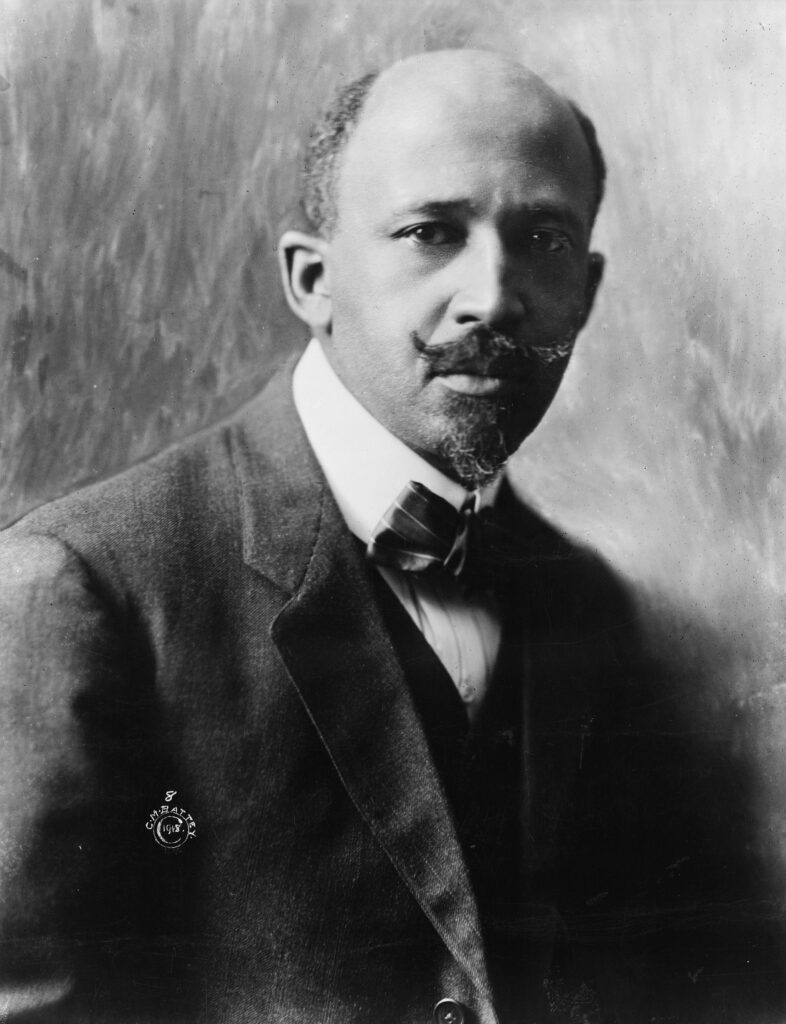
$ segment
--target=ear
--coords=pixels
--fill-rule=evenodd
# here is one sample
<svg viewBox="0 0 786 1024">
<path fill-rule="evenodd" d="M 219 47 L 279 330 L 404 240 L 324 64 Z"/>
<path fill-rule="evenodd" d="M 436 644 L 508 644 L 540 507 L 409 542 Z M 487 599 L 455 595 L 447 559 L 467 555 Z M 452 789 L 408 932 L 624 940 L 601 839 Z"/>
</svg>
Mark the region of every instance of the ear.
<svg viewBox="0 0 786 1024">
<path fill-rule="evenodd" d="M 293 312 L 310 327 L 314 335 L 323 337 L 331 332 L 332 309 L 327 261 L 328 242 L 322 238 L 290 229 L 282 237 L 278 249 L 279 263 L 286 299 Z"/>
<path fill-rule="evenodd" d="M 585 323 L 588 318 L 593 307 L 596 295 L 603 277 L 605 265 L 605 258 L 601 253 L 595 252 L 590 252 L 588 258 L 588 269 L 585 293 Z"/>
</svg>

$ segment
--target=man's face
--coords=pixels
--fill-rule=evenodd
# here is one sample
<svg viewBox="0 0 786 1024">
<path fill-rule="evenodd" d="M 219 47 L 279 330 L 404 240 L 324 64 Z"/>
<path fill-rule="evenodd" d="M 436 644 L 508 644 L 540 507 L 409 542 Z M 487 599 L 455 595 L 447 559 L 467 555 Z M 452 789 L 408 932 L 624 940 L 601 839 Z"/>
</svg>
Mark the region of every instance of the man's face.
<svg viewBox="0 0 786 1024">
<path fill-rule="evenodd" d="M 339 179 L 337 225 L 325 260 L 333 320 L 325 350 L 343 381 L 373 415 L 405 443 L 465 483 L 483 482 L 540 422 L 558 387 L 575 337 L 585 321 L 593 294 L 588 250 L 592 220 L 593 178 L 587 147 L 569 112 L 540 97 L 522 98 L 510 90 L 497 101 L 437 92 L 369 105 L 347 147 Z"/>
</svg>

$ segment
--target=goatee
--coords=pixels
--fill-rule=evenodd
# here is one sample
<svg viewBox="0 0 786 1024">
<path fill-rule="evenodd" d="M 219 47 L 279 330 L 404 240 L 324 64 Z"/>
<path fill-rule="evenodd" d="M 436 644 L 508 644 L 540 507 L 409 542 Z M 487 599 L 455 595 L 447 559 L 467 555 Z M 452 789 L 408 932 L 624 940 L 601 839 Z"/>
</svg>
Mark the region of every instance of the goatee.
<svg viewBox="0 0 786 1024">
<path fill-rule="evenodd" d="M 451 396 L 449 415 L 451 430 L 442 437 L 436 453 L 449 469 L 456 480 L 469 490 L 480 488 L 491 482 L 504 467 L 516 447 L 509 447 L 502 424 L 510 410 L 506 404 L 500 401 L 479 400 L 471 396 L 455 394 Z"/>
</svg>

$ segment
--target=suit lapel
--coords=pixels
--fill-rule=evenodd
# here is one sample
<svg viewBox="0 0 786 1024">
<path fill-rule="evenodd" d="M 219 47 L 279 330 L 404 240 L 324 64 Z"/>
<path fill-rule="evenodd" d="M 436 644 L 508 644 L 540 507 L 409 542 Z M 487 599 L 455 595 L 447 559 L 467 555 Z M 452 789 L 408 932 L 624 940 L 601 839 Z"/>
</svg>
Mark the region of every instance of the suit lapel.
<svg viewBox="0 0 786 1024">
<path fill-rule="evenodd" d="M 448 806 L 396 654 L 378 608 L 360 547 L 348 532 L 306 440 L 289 394 L 289 378 L 281 375 L 247 414 L 234 438 L 234 461 L 240 482 L 244 559 L 290 595 L 270 630 L 295 687 L 353 803 L 445 943 L 481 993 L 489 997 L 477 911 Z"/>
</svg>

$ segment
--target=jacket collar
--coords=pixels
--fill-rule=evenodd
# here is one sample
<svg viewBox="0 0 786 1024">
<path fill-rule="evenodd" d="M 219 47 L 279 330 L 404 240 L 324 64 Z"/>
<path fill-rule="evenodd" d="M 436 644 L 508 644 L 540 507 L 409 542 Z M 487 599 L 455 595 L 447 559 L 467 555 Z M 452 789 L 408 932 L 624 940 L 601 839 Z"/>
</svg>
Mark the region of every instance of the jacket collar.
<svg viewBox="0 0 786 1024">
<path fill-rule="evenodd" d="M 232 432 L 233 459 L 239 481 L 244 561 L 283 590 L 288 599 L 270 629 L 294 686 L 353 803 L 431 922 L 484 999 L 490 999 L 475 901 L 447 802 L 405 681 L 404 673 L 382 620 L 359 543 L 349 533 L 305 437 L 291 397 L 291 368 L 273 379 L 262 395 L 241 413 Z"/>
<path fill-rule="evenodd" d="M 324 479 L 303 431 L 291 398 L 291 377 L 295 362 L 294 358 L 273 377 L 262 393 L 238 412 L 229 424 L 231 454 L 238 483 L 244 561 L 289 594 L 294 593 L 300 586 L 316 542 L 323 505 L 326 499 Z"/>
</svg>

